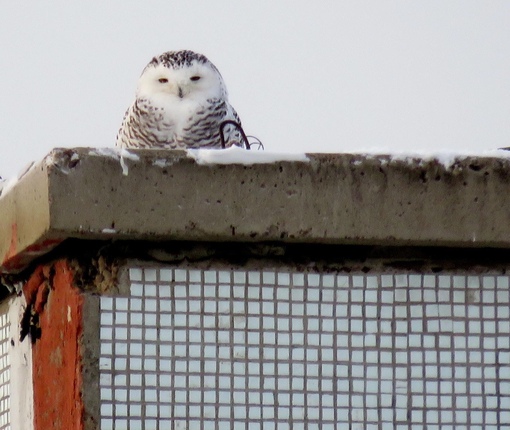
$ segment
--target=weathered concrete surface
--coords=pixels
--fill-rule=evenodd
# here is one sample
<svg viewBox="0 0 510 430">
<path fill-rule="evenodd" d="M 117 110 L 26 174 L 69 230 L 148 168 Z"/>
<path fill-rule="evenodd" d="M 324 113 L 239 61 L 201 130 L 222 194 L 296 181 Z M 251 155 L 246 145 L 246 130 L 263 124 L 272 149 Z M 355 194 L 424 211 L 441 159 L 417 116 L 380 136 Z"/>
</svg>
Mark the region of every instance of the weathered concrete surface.
<svg viewBox="0 0 510 430">
<path fill-rule="evenodd" d="M 445 167 L 436 160 L 392 160 L 390 156 L 370 156 L 347 154 L 310 154 L 308 162 L 283 161 L 264 164 L 199 165 L 183 151 L 131 150 L 139 159 L 126 154 L 121 163 L 116 153 L 82 149 L 56 149 L 34 167 L 11 189 L 0 198 L 0 253 L 3 272 L 16 272 L 66 238 L 215 241 L 274 241 L 349 244 L 366 244 L 473 247 L 510 247 L 510 159 L 470 157 L 459 159 L 451 166 Z"/>
</svg>

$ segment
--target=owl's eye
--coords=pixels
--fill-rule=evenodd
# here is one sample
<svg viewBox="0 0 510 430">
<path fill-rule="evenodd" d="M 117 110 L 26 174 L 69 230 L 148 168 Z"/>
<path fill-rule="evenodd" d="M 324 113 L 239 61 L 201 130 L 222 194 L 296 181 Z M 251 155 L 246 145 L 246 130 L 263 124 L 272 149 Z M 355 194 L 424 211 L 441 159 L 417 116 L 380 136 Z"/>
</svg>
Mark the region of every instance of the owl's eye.
<svg viewBox="0 0 510 430">
<path fill-rule="evenodd" d="M 199 76 L 194 76 L 190 77 L 191 82 L 192 81 L 196 81 L 200 80 L 201 77 Z"/>
<path fill-rule="evenodd" d="M 169 80 L 165 78 L 161 78 L 157 80 L 161 83 L 167 83 L 168 81 Z"/>
</svg>

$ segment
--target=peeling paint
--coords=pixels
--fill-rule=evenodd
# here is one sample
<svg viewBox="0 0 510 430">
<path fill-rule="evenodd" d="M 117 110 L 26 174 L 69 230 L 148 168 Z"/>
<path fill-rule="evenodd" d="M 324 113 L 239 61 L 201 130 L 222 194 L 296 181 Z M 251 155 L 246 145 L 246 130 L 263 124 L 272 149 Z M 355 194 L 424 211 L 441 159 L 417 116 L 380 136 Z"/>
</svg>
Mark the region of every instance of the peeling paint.
<svg viewBox="0 0 510 430">
<path fill-rule="evenodd" d="M 38 318 L 42 336 L 33 344 L 32 353 L 34 399 L 34 430 L 46 429 L 63 430 L 73 429 L 79 430 L 84 428 L 84 408 L 81 396 L 82 383 L 80 345 L 81 334 L 83 330 L 83 309 L 84 299 L 79 290 L 73 284 L 74 273 L 70 269 L 66 260 L 59 260 L 51 265 L 39 266 L 24 287 L 24 291 L 28 306 L 41 300 L 38 306 L 39 312 Z M 69 325 L 70 314 L 77 316 L 74 323 Z"/>
</svg>

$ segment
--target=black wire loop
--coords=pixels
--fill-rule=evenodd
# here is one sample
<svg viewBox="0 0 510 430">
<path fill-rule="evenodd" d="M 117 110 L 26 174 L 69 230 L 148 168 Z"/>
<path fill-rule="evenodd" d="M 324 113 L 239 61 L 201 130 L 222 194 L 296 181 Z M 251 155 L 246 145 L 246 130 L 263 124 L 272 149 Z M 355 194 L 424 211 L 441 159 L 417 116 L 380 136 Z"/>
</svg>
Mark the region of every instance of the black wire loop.
<svg viewBox="0 0 510 430">
<path fill-rule="evenodd" d="M 258 145 L 258 149 L 264 149 L 262 142 L 257 138 L 253 136 L 247 136 L 244 131 L 241 125 L 235 121 L 231 120 L 224 120 L 220 125 L 220 129 L 221 149 L 226 149 L 225 128 L 227 125 L 231 125 L 240 132 L 243 142 L 244 147 L 248 150 L 250 150 L 252 145 Z M 253 139 L 255 141 L 250 144 L 249 138 Z"/>
</svg>

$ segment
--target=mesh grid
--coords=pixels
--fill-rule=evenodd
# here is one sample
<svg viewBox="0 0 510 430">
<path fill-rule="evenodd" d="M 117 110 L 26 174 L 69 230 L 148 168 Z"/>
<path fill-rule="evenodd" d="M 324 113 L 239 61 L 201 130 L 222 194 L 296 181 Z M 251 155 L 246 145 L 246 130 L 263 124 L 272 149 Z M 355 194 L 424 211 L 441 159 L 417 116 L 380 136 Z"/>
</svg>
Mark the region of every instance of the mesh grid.
<svg viewBox="0 0 510 430">
<path fill-rule="evenodd" d="M 0 316 L 0 430 L 7 430 L 11 428 L 10 411 L 10 362 L 9 358 L 10 326 L 9 318 L 7 313 L 1 313 Z"/>
<path fill-rule="evenodd" d="M 510 304 L 508 276 L 323 274 L 277 271 L 243 271 L 166 268 L 131 268 L 130 273 L 130 297 L 101 297 L 101 428 L 160 429 L 440 429 L 453 428 L 494 430 L 510 426 Z"/>
</svg>

